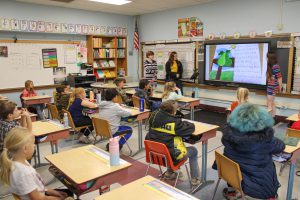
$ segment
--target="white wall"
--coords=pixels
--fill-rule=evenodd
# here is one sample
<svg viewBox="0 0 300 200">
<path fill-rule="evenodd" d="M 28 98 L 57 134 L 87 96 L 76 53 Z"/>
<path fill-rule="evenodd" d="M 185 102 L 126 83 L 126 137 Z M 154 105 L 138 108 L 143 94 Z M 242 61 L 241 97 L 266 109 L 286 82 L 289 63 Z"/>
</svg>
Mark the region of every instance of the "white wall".
<svg viewBox="0 0 300 200">
<path fill-rule="evenodd" d="M 50 6 L 45 6 L 41 5 L 31 4 L 16 2 L 13 0 L 0 0 L 0 17 L 9 18 L 33 20 L 39 20 L 46 21 L 63 23 L 84 24 L 127 27 L 128 33 L 128 52 L 133 50 L 133 41 L 134 21 L 134 17 L 130 16 L 113 14 L 106 13 L 72 9 Z M 16 36 L 19 40 L 25 39 L 34 40 L 86 40 L 85 36 L 78 35 L 56 34 L 35 33 L 31 33 L 9 32 L 0 31 L 0 39 L 11 39 Z M 135 54 L 133 56 L 128 55 L 128 75 L 130 76 L 137 77 L 136 73 L 137 69 L 136 60 L 137 55 Z M 9 94 L 2 94 L 19 103 L 19 94 L 13 93 Z M 52 93 L 48 90 L 37 91 L 40 93 Z M 3 69 L 1 69 L 1 73 L 4 73 Z M 0 88 L 2 88 L 1 85 L 1 79 L 0 82 Z M 16 74 L 16 77 L 11 78 L 18 78 Z M 32 79 L 34 82 L 34 77 Z"/>
<path fill-rule="evenodd" d="M 217 1 L 201 5 L 176 9 L 165 11 L 142 15 L 140 18 L 140 30 L 142 41 L 147 41 L 173 39 L 177 39 L 177 22 L 178 18 L 193 17 L 193 16 L 198 17 L 204 22 L 204 33 L 206 36 L 210 33 L 217 35 L 223 32 L 229 35 L 233 35 L 234 32 L 238 31 L 243 35 L 248 35 L 249 31 L 254 30 L 258 33 L 261 34 L 268 30 L 272 30 L 276 32 L 276 27 L 280 22 L 280 16 L 281 0 L 217 0 Z M 300 17 L 300 1 L 296 1 L 294 2 L 283 2 L 283 22 L 284 28 L 282 32 L 295 32 L 300 31 L 300 27 L 298 21 Z"/>
</svg>

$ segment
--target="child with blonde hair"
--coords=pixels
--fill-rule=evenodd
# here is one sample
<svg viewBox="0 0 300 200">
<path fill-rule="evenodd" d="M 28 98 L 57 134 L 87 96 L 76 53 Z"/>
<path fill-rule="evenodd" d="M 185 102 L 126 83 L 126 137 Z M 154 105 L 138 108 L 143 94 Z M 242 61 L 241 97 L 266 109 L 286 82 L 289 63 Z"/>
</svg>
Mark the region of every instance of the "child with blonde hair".
<svg viewBox="0 0 300 200">
<path fill-rule="evenodd" d="M 243 88 L 242 87 L 238 88 L 236 93 L 237 97 L 237 100 L 239 101 L 232 102 L 231 107 L 231 112 L 239 105 L 245 103 L 249 102 L 248 101 L 249 91 L 247 88 Z"/>
<path fill-rule="evenodd" d="M 183 96 L 180 89 L 177 87 L 175 82 L 167 82 L 165 85 L 163 94 L 162 95 L 162 100 L 163 102 L 169 100 L 177 100 L 183 97 Z"/>
<path fill-rule="evenodd" d="M 43 181 L 39 174 L 36 171 L 27 161 L 31 159 L 34 152 L 35 146 L 35 138 L 28 129 L 24 128 L 13 128 L 9 133 L 5 139 L 3 151 L 0 156 L 0 181 L 9 186 L 11 192 L 22 200 L 61 200 L 74 195 L 68 190 L 60 190 L 46 189 Z"/>
<path fill-rule="evenodd" d="M 85 131 L 83 134 L 79 139 L 80 142 L 88 144 L 91 143 L 91 142 L 88 137 L 93 129 L 92 121 L 89 116 L 84 116 L 83 113 L 83 109 L 86 108 L 94 109 L 97 108 L 97 104 L 94 103 L 89 101 L 86 97 L 86 93 L 84 89 L 80 87 L 75 89 L 71 95 L 70 100 L 70 104 L 69 111 L 76 127 L 84 126 L 88 126 L 88 127 L 90 131 Z"/>
</svg>

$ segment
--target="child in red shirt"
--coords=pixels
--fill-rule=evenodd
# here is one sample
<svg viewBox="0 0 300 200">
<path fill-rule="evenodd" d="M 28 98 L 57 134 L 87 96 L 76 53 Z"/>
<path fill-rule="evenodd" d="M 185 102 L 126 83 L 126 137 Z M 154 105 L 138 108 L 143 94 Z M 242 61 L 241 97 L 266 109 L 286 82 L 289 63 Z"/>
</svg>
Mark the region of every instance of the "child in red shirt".
<svg viewBox="0 0 300 200">
<path fill-rule="evenodd" d="M 25 89 L 22 91 L 21 98 L 24 97 L 32 97 L 37 96 L 37 94 L 34 89 L 33 81 L 29 80 L 28 79 L 25 83 Z M 35 109 L 38 116 L 39 120 L 44 120 L 45 118 L 44 111 L 45 105 L 43 104 L 33 104 L 35 105 L 30 105 L 30 107 L 33 107 Z M 23 105 L 21 106 L 25 107 Z M 23 104 L 23 102 L 21 103 Z"/>
<path fill-rule="evenodd" d="M 298 121 L 294 122 L 291 127 L 293 129 L 300 130 L 300 108 L 299 110 L 298 117 Z"/>
<path fill-rule="evenodd" d="M 241 87 L 237 89 L 237 100 L 239 101 L 236 101 L 232 102 L 231 107 L 231 111 L 232 113 L 234 109 L 239 105 L 243 103 L 247 103 L 249 94 L 249 90 L 246 88 L 241 88 Z"/>
</svg>

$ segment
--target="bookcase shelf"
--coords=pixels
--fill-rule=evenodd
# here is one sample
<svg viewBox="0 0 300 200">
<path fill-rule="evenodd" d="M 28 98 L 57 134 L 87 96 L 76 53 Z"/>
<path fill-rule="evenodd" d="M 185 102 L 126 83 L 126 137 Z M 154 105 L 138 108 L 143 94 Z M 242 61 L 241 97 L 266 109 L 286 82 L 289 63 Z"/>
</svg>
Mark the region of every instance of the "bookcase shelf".
<svg viewBox="0 0 300 200">
<path fill-rule="evenodd" d="M 108 36 L 91 35 L 87 36 L 88 60 L 89 64 L 93 65 L 94 70 L 94 74 L 98 81 L 104 80 L 103 75 L 107 77 L 104 79 L 113 79 L 118 76 L 118 71 L 122 71 L 124 76 L 126 76 L 128 71 L 127 66 L 127 37 Z"/>
</svg>

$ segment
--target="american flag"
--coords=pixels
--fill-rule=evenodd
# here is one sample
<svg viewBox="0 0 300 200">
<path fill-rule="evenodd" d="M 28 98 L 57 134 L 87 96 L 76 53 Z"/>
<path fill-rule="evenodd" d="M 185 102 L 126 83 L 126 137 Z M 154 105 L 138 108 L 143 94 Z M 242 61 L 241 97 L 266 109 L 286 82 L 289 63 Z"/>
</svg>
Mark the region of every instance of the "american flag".
<svg viewBox="0 0 300 200">
<path fill-rule="evenodd" d="M 134 40 L 134 48 L 137 50 L 139 50 L 139 34 L 138 33 L 137 20 L 135 25 Z"/>
</svg>

